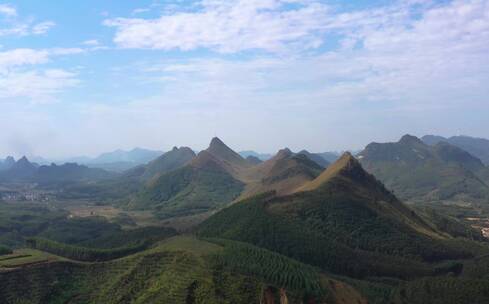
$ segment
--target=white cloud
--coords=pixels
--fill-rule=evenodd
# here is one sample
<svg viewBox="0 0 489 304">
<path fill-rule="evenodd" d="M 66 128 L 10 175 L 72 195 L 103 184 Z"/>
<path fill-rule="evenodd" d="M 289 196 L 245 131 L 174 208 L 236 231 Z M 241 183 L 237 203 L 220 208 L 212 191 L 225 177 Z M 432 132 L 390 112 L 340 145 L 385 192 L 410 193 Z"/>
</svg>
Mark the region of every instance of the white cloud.
<svg viewBox="0 0 489 304">
<path fill-rule="evenodd" d="M 55 23 L 50 21 L 45 21 L 47 22 L 43 22 L 33 25 L 31 31 L 32 34 L 38 35 L 47 33 L 51 28 L 55 26 Z"/>
<path fill-rule="evenodd" d="M 100 44 L 98 40 L 94 39 L 90 39 L 92 40 L 87 40 L 83 41 L 83 43 L 82 44 L 90 46 L 98 46 Z"/>
<path fill-rule="evenodd" d="M 0 4 L 0 17 L 4 17 L 0 19 L 0 36 L 9 36 L 11 35 L 16 36 L 41 35 L 47 33 L 51 28 L 55 26 L 55 22 L 49 21 L 35 22 L 35 20 L 31 18 L 25 19 L 19 17 L 17 11 L 13 6 L 4 4 Z"/>
<path fill-rule="evenodd" d="M 13 66 L 26 65 L 38 64 L 47 62 L 49 57 L 49 51 L 45 50 L 23 49 L 15 49 L 7 51 L 0 52 L 0 74 L 4 70 Z"/>
<path fill-rule="evenodd" d="M 134 9 L 132 12 L 132 14 L 139 14 L 144 13 L 150 11 L 150 9 L 146 8 L 137 8 L 139 9 Z"/>
<path fill-rule="evenodd" d="M 284 102 L 310 104 L 368 103 L 413 110 L 425 107 L 451 107 L 455 105 L 487 103 L 489 72 L 489 0 L 472 0 L 468 1 L 455 1 L 442 5 L 427 4 L 411 1 L 375 9 L 332 15 L 324 20 L 326 28 L 342 37 L 339 46 L 317 55 L 287 56 L 270 56 L 248 60 L 198 59 L 177 62 L 151 63 L 144 70 L 150 79 L 161 83 L 165 94 L 170 94 L 170 99 L 191 101 L 217 100 L 223 103 L 267 103 L 282 106 Z M 205 4 L 227 12 L 234 4 L 225 4 L 221 1 L 213 1 Z M 269 9 L 281 4 L 274 1 L 264 1 L 259 4 Z M 255 8 L 259 5 L 252 1 L 248 4 Z"/>
<path fill-rule="evenodd" d="M 6 4 L 0 4 L 0 14 L 10 17 L 18 15 L 16 10 L 13 6 Z"/>
<path fill-rule="evenodd" d="M 126 48 L 141 48 L 171 50 L 171 49 L 190 50 L 200 48 L 209 48 L 224 53 L 236 52 L 244 50 L 257 49 L 273 52 L 284 51 L 291 47 L 305 49 L 318 47 L 321 42 L 315 32 L 321 29 L 328 12 L 328 7 L 315 1 L 271 0 L 236 0 L 234 1 L 205 1 L 201 2 L 202 9 L 196 12 L 179 12 L 164 15 L 157 19 L 119 18 L 106 20 L 105 25 L 115 27 L 117 31 L 114 41 L 120 46 Z M 298 6 L 290 9 L 286 6 L 292 3 Z"/>
<path fill-rule="evenodd" d="M 37 103 L 49 102 L 54 100 L 54 95 L 59 93 L 63 89 L 77 85 L 79 81 L 76 74 L 62 69 L 36 68 L 37 65 L 48 63 L 52 57 L 72 54 L 81 52 L 81 49 L 60 48 L 39 50 L 31 49 L 16 49 L 0 52 L 0 102 L 10 100 L 14 98 L 24 97 L 29 98 L 32 102 Z"/>
<path fill-rule="evenodd" d="M 0 76 L 0 99 L 22 97 L 27 97 L 34 103 L 41 103 L 52 102 L 54 99 L 53 95 L 57 94 L 66 88 L 76 86 L 79 82 L 74 73 L 59 69 L 48 69 L 46 70 L 12 71 Z"/>
</svg>

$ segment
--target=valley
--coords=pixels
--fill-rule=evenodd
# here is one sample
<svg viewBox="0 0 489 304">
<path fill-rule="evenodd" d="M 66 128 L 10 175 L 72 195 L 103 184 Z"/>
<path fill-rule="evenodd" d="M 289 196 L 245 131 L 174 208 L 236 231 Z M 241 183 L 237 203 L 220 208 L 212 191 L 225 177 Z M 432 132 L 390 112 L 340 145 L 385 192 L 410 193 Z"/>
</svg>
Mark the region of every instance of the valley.
<svg viewBox="0 0 489 304">
<path fill-rule="evenodd" d="M 426 303 L 441 298 L 447 303 L 465 303 L 462 295 L 471 294 L 482 304 L 489 286 L 484 274 L 489 268 L 489 207 L 485 181 L 486 167 L 474 157 L 458 148 L 440 146 L 434 150 L 414 137 L 406 136 L 400 142 L 367 149 L 356 155 L 346 152 L 332 163 L 306 151 L 295 153 L 285 147 L 265 161 L 242 157 L 218 138 L 212 139 L 207 149 L 195 154 L 189 147 L 175 148 L 142 166 L 109 177 L 99 171 L 88 179 L 77 179 L 87 169 L 76 166 L 57 172 L 69 176 L 67 183 L 61 175 L 36 181 L 39 175 L 13 173 L 12 181 L 4 170 L 0 193 L 0 283 L 5 286 L 0 293 L 0 302 L 13 303 L 19 299 L 27 303 L 151 303 L 155 302 L 182 303 L 312 303 L 356 304 L 361 303 Z M 454 285 L 462 298 L 448 296 Z M 22 168 L 33 168 L 27 159 L 21 159 Z M 459 188 L 459 180 L 468 185 Z M 420 293 L 419 286 L 429 291 Z"/>
</svg>

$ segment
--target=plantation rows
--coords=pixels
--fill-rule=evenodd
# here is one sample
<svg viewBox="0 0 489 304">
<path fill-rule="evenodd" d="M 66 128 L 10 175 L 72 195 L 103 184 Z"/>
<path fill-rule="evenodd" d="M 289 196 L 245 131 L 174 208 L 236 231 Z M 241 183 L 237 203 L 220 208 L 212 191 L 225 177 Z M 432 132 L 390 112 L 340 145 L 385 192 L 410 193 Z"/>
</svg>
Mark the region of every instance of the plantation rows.
<svg viewBox="0 0 489 304">
<path fill-rule="evenodd" d="M 28 247 L 44 251 L 67 258 L 80 261 L 105 261 L 118 258 L 144 250 L 149 246 L 149 242 L 142 242 L 138 244 L 122 247 L 110 249 L 101 249 L 89 248 L 65 244 L 41 238 L 31 238 L 27 240 Z"/>
<path fill-rule="evenodd" d="M 268 250 L 259 248 L 245 243 L 223 240 L 211 240 L 225 246 L 224 252 L 215 256 L 217 262 L 230 270 L 258 277 L 276 286 L 303 293 L 310 296 L 320 296 L 324 295 L 326 291 L 321 284 L 321 279 L 319 274 L 314 268 Z"/>
</svg>

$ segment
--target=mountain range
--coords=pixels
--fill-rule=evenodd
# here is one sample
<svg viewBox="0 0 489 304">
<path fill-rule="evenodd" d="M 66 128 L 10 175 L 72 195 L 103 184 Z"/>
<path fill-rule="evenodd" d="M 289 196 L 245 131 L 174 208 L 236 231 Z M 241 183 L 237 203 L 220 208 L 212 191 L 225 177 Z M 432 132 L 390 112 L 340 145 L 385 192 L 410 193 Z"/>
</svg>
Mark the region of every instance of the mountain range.
<svg viewBox="0 0 489 304">
<path fill-rule="evenodd" d="M 360 163 L 350 154 L 346 153 L 340 159 L 325 170 L 316 178 L 306 183 L 291 194 L 281 195 L 273 191 L 249 198 L 222 210 L 205 221 L 199 228 L 199 235 L 208 238 L 221 238 L 250 243 L 285 255 L 328 272 L 363 279 L 370 276 L 393 277 L 400 279 L 433 275 L 438 271 L 431 263 L 447 260 L 473 257 L 476 253 L 454 246 L 452 241 L 454 237 L 446 231 L 441 230 L 433 223 L 425 219 L 400 201 L 377 180 L 363 169 Z M 452 271 L 439 269 L 440 273 Z"/>
<path fill-rule="evenodd" d="M 66 163 L 62 165 L 50 164 L 52 165 L 40 165 L 30 162 L 25 156 L 16 161 L 11 158 L 9 158 L 13 163 L 0 172 L 0 181 L 5 182 L 34 182 L 42 185 L 54 183 L 78 182 L 87 181 L 94 181 L 114 178 L 116 175 L 101 169 L 92 168 L 74 163 Z"/>
<path fill-rule="evenodd" d="M 489 169 L 476 157 L 458 147 L 443 141 L 439 142 L 433 146 L 428 145 L 417 137 L 405 135 L 398 142 L 390 143 L 370 143 L 358 156 L 364 167 L 382 181 L 388 188 L 392 190 L 402 199 L 420 201 L 435 201 L 439 200 L 479 202 L 489 203 Z"/>
<path fill-rule="evenodd" d="M 110 204 L 123 208 L 126 219 L 131 219 L 132 209 L 152 211 L 165 226 L 172 219 L 195 215 L 202 215 L 182 235 L 172 228 L 132 226 L 123 230 L 113 218 L 110 223 L 101 217 L 71 218 L 61 211 L 43 210 L 40 206 L 8 216 L 7 208 L 26 208 L 21 206 L 0 204 L 0 238 L 16 233 L 16 245 L 23 242 L 32 248 L 18 259 L 29 257 L 25 265 L 18 266 L 17 258 L 0 256 L 0 277 L 0 302 L 51 303 L 143 303 L 324 304 L 407 304 L 430 303 L 456 304 L 488 302 L 489 244 L 480 231 L 453 217 L 405 204 L 404 200 L 468 200 L 484 203 L 487 168 L 477 157 L 445 141 L 432 146 L 413 136 L 407 135 L 394 143 L 372 143 L 355 156 L 347 152 L 331 163 L 308 151 L 295 153 L 285 147 L 265 161 L 238 154 L 218 138 L 213 138 L 207 149 L 196 154 L 188 147 L 176 147 L 152 161 L 116 175 L 97 177 L 104 171 L 74 164 L 40 166 L 22 158 L 3 171 L 22 180 L 95 180 L 89 186 L 120 194 L 125 198 Z M 100 191 L 94 191 L 98 204 L 103 203 Z M 42 212 L 46 222 L 34 217 L 35 212 Z M 20 229 L 17 221 L 26 222 L 29 229 Z M 90 188 L 78 188 L 83 194 Z"/>
<path fill-rule="evenodd" d="M 468 152 L 478 158 L 487 165 L 489 165 L 489 139 L 471 137 L 469 136 L 454 136 L 447 138 L 441 136 L 431 135 L 427 135 L 422 137 L 423 142 L 429 145 L 435 145 L 440 142 L 446 142 L 453 145 L 458 147 Z"/>
<path fill-rule="evenodd" d="M 81 156 L 62 159 L 48 159 L 38 156 L 30 157 L 32 161 L 40 165 L 48 165 L 53 164 L 61 165 L 67 163 L 75 163 L 93 168 L 101 168 L 109 171 L 120 172 L 130 169 L 139 165 L 146 164 L 151 161 L 162 155 L 163 151 L 158 151 L 139 148 L 135 148 L 131 150 L 116 150 L 111 152 L 103 153 L 96 157 Z M 1 164 L 6 162 L 0 160 L 0 172 L 3 168 Z M 8 160 L 11 164 L 12 157 L 8 157 Z"/>
</svg>

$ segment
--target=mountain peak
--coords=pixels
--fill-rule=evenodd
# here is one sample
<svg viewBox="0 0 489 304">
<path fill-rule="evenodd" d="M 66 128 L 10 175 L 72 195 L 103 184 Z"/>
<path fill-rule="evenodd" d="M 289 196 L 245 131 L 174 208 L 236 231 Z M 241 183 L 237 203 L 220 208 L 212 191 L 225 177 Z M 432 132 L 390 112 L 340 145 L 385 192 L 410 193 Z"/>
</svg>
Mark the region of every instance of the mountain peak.
<svg viewBox="0 0 489 304">
<path fill-rule="evenodd" d="M 244 167 L 249 166 L 248 162 L 236 152 L 230 148 L 222 141 L 218 137 L 214 137 L 211 141 L 210 145 L 206 151 L 216 158 L 222 161 L 238 166 Z"/>
<path fill-rule="evenodd" d="M 18 160 L 17 163 L 30 163 L 26 156 L 24 156 Z"/>
<path fill-rule="evenodd" d="M 224 142 L 217 137 L 213 137 L 211 141 L 207 150 L 209 152 L 212 154 L 216 153 L 218 155 L 223 152 L 227 152 L 232 151 Z"/>
<path fill-rule="evenodd" d="M 399 143 L 404 144 L 410 145 L 413 144 L 423 144 L 423 141 L 417 137 L 412 135 L 406 134 L 399 140 Z"/>
<path fill-rule="evenodd" d="M 190 161 L 189 165 L 194 168 L 205 169 L 212 169 L 221 171 L 225 171 L 219 163 L 219 161 L 215 158 L 213 154 L 206 150 L 202 150 L 204 151 L 199 152 L 197 156 L 192 160 Z"/>
<path fill-rule="evenodd" d="M 276 156 L 278 158 L 285 158 L 289 157 L 293 155 L 293 153 L 289 148 L 285 148 L 280 150 L 279 150 Z"/>
<path fill-rule="evenodd" d="M 217 137 L 213 137 L 210 143 L 210 147 L 215 146 L 226 146 L 223 141 L 219 138 Z"/>
<path fill-rule="evenodd" d="M 337 176 L 341 176 L 355 179 L 363 177 L 369 175 L 364 170 L 358 160 L 349 152 L 345 152 L 336 162 L 332 164 L 325 170 L 315 179 L 309 183 L 300 188 L 299 191 L 309 191 L 317 189 Z"/>
</svg>

